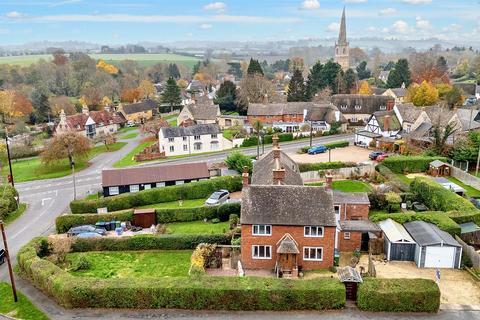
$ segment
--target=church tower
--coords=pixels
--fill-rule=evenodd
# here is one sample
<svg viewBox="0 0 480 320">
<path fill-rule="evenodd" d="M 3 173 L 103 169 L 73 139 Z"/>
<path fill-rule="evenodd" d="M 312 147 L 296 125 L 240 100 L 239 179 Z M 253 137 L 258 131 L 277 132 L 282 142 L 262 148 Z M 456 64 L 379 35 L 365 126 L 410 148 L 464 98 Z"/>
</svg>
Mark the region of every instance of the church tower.
<svg viewBox="0 0 480 320">
<path fill-rule="evenodd" d="M 345 7 L 344 7 L 341 20 L 340 29 L 338 40 L 335 45 L 335 62 L 341 65 L 342 69 L 345 70 L 349 69 L 350 65 L 349 56 L 349 43 L 347 42 L 346 31 L 345 11 Z"/>
</svg>

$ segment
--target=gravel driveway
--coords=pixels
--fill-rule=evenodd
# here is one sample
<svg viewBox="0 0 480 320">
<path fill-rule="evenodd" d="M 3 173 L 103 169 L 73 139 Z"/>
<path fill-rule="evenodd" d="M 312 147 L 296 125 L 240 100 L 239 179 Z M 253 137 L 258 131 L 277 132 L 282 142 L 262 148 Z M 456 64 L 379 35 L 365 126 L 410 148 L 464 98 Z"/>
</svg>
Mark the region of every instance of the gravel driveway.
<svg viewBox="0 0 480 320">
<path fill-rule="evenodd" d="M 368 157 L 371 151 L 367 149 L 354 146 L 350 146 L 343 148 L 335 149 L 331 150 L 330 155 L 332 162 L 336 161 L 349 162 L 361 162 L 370 161 Z M 287 154 L 296 162 L 299 163 L 308 163 L 329 162 L 329 156 L 328 152 L 320 154 L 313 155 L 305 154 L 300 154 L 293 152 Z"/>
</svg>

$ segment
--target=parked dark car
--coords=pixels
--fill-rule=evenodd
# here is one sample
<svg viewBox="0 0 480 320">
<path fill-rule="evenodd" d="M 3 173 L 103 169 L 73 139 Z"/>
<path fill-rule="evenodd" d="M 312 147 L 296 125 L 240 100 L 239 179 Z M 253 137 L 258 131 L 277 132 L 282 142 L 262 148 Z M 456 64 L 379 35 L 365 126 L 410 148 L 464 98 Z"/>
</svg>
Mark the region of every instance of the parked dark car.
<svg viewBox="0 0 480 320">
<path fill-rule="evenodd" d="M 83 233 L 89 233 L 91 232 L 96 233 L 100 235 L 105 235 L 107 231 L 106 230 L 105 228 L 99 228 L 92 225 L 83 225 L 81 226 L 73 227 L 68 230 L 67 235 L 70 236 L 76 236 Z"/>
<path fill-rule="evenodd" d="M 81 233 L 77 235 L 77 238 L 101 238 L 102 236 L 101 234 L 94 232 L 83 232 L 85 233 Z"/>
<path fill-rule="evenodd" d="M 369 158 L 372 160 L 376 160 L 378 156 L 385 154 L 385 152 L 381 151 L 373 151 L 375 152 L 371 152 L 369 155 Z"/>
<path fill-rule="evenodd" d="M 5 259 L 6 259 L 5 255 L 5 251 L 4 249 L 0 249 L 0 264 L 1 266 L 4 262 L 5 264 Z"/>
</svg>

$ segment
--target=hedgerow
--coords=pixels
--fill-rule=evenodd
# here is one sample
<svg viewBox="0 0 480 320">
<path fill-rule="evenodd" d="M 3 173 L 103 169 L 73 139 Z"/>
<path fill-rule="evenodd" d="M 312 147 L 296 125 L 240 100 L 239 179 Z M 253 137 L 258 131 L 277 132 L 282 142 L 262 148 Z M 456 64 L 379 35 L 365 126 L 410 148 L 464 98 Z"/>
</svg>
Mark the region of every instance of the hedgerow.
<svg viewBox="0 0 480 320">
<path fill-rule="evenodd" d="M 394 155 L 396 156 L 389 157 L 381 163 L 395 173 L 409 173 L 424 172 L 428 170 L 430 162 L 435 161 L 433 160 L 447 161 L 447 158 L 437 156 L 433 157 L 423 156 L 408 156 Z"/>
<path fill-rule="evenodd" d="M 299 168 L 300 172 L 316 171 L 323 170 L 329 170 L 342 168 L 351 167 L 357 167 L 357 164 L 352 162 L 344 162 L 339 161 L 335 162 L 331 162 L 309 163 L 301 163 L 299 164 Z"/>
<path fill-rule="evenodd" d="M 390 170 L 389 168 L 382 164 L 380 164 L 376 166 L 376 170 L 384 177 L 387 179 L 389 183 L 391 183 L 400 190 L 406 192 L 410 191 L 410 186 L 403 181 L 399 179 L 397 175 Z"/>
<path fill-rule="evenodd" d="M 425 279 L 389 279 L 365 278 L 363 283 L 359 284 L 357 295 L 357 305 L 359 309 L 367 311 L 388 312 L 438 312 L 440 304 L 440 291 L 438 286 L 433 280 Z"/>
<path fill-rule="evenodd" d="M 134 193 L 125 193 L 120 195 L 92 200 L 78 200 L 70 202 L 70 209 L 73 214 L 91 213 L 96 212 L 98 208 L 106 207 L 110 211 L 116 211 L 138 207 L 152 204 L 182 200 L 206 198 L 216 191 L 222 189 L 226 189 L 231 192 L 240 191 L 242 187 L 241 177 L 237 177 L 225 176 L 197 182 L 193 182 L 181 185 L 150 189 Z"/>
<path fill-rule="evenodd" d="M 58 216 L 55 221 L 56 229 L 57 233 L 64 233 L 68 231 L 71 227 L 89 224 L 89 225 L 93 225 L 99 222 L 108 222 L 113 220 L 124 221 L 133 221 L 133 210 L 128 210 L 126 211 L 121 211 L 112 213 L 104 214 L 70 214 Z"/>
<path fill-rule="evenodd" d="M 347 147 L 349 146 L 349 142 L 347 141 L 337 141 L 339 142 L 335 142 L 324 144 L 324 146 L 328 149 L 333 149 Z M 311 147 L 310 146 L 300 147 L 300 153 L 307 153 L 308 151 Z"/>
</svg>

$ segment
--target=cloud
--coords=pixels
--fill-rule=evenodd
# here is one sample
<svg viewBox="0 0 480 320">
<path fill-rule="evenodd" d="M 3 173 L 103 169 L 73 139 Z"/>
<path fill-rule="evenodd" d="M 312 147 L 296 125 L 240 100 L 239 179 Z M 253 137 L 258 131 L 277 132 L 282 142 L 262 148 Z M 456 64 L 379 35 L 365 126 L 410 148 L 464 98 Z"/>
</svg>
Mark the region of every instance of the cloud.
<svg viewBox="0 0 480 320">
<path fill-rule="evenodd" d="M 6 14 L 6 17 L 11 18 L 12 18 L 16 19 L 25 17 L 26 15 L 17 11 L 11 11 Z"/>
<path fill-rule="evenodd" d="M 368 32 L 377 32 L 378 30 L 379 29 L 373 26 L 369 26 L 367 29 Z"/>
<path fill-rule="evenodd" d="M 426 30 L 427 29 L 431 29 L 432 27 L 429 21 L 421 18 L 422 17 L 418 16 L 416 18 L 416 27 L 420 29 Z"/>
<path fill-rule="evenodd" d="M 387 15 L 394 14 L 396 13 L 396 9 L 394 8 L 388 7 L 390 8 L 386 8 L 379 11 L 379 15 Z"/>
<path fill-rule="evenodd" d="M 229 23 L 259 23 L 272 24 L 295 23 L 303 21 L 299 18 L 291 17 L 274 17 L 258 16 L 224 15 L 202 16 L 189 16 L 147 15 L 113 14 L 84 15 L 79 14 L 65 15 L 53 15 L 32 17 L 28 19 L 31 22 L 43 23 L 56 22 L 70 22 L 111 23 L 115 22 L 124 23 L 210 23 L 214 22 Z"/>
<path fill-rule="evenodd" d="M 212 24 L 204 23 L 200 25 L 200 28 L 203 29 L 210 29 L 212 28 Z"/>
<path fill-rule="evenodd" d="M 226 10 L 227 6 L 225 3 L 221 2 L 212 2 L 214 3 L 210 3 L 204 6 L 204 10 L 215 11 L 219 12 L 223 12 Z"/>
<path fill-rule="evenodd" d="M 61 1 L 53 3 L 50 4 L 49 7 L 56 7 L 66 5 L 77 3 L 79 3 L 83 1 L 84 0 L 63 0 L 65 1 Z"/>
<path fill-rule="evenodd" d="M 429 4 L 433 1 L 431 0 L 402 0 L 403 3 L 415 5 L 425 4 Z"/>
<path fill-rule="evenodd" d="M 301 5 L 300 8 L 300 9 L 307 10 L 312 10 L 320 8 L 320 4 L 318 0 L 304 0 Z"/>
<path fill-rule="evenodd" d="M 408 24 L 405 21 L 401 20 L 397 20 L 392 26 L 393 30 L 397 33 L 402 34 L 406 34 L 410 32 L 411 30 L 411 29 Z"/>
<path fill-rule="evenodd" d="M 327 31 L 334 32 L 334 31 L 338 31 L 340 28 L 340 24 L 335 22 L 331 23 L 327 26 Z"/>
<path fill-rule="evenodd" d="M 459 24 L 453 23 L 448 26 L 443 28 L 442 30 L 445 32 L 456 32 L 460 31 L 463 27 L 463 26 Z"/>
</svg>

